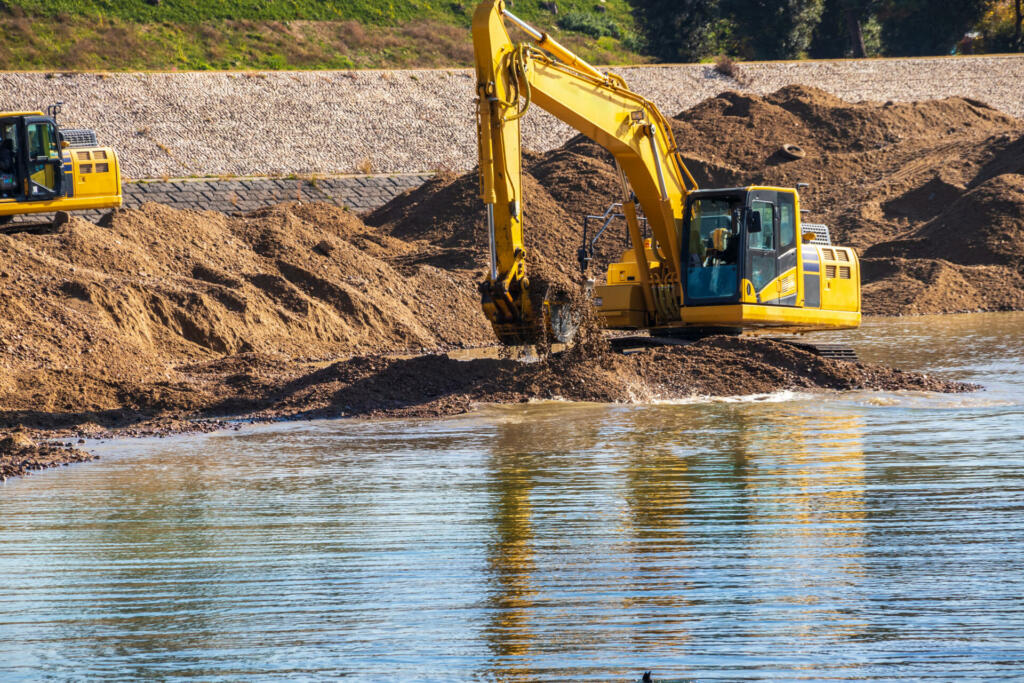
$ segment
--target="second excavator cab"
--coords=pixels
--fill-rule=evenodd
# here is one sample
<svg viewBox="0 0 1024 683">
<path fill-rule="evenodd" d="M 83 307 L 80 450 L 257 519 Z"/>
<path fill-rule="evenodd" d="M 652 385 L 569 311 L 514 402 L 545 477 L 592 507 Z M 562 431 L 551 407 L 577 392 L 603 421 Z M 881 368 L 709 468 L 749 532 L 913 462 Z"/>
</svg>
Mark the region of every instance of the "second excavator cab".
<svg viewBox="0 0 1024 683">
<path fill-rule="evenodd" d="M 117 156 L 113 149 L 99 146 L 92 131 L 60 129 L 55 119 L 61 108 L 55 104 L 46 112 L 0 112 L 0 225 L 8 223 L 17 215 L 119 207 L 122 203 L 121 180 Z"/>
</svg>

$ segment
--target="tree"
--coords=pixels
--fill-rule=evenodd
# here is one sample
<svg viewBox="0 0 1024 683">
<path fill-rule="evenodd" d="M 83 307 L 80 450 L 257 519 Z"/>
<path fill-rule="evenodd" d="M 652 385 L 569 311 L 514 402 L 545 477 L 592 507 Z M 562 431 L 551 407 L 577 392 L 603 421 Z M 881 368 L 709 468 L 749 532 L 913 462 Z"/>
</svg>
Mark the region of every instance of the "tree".
<svg viewBox="0 0 1024 683">
<path fill-rule="evenodd" d="M 661 60 L 691 62 L 716 53 L 718 48 L 715 37 L 715 24 L 719 17 L 718 0 L 636 0 L 635 5 L 640 26 L 644 34 L 648 49 Z"/>
<path fill-rule="evenodd" d="M 1016 48 L 1019 50 L 1024 49 L 1024 39 L 1022 39 L 1022 23 L 1024 23 L 1024 0 L 1014 0 L 1014 9 L 1015 13 L 1014 36 Z"/>
<path fill-rule="evenodd" d="M 743 47 L 743 57 L 766 60 L 796 58 L 804 55 L 810 47 L 814 32 L 820 22 L 825 5 L 825 0 L 721 0 L 721 12 L 736 25 L 736 39 Z"/>
<path fill-rule="evenodd" d="M 825 7 L 818 27 L 814 35 L 810 49 L 810 56 L 818 58 L 867 57 L 867 50 L 864 35 L 863 26 L 872 16 L 879 4 L 879 0 L 825 0 Z"/>
<path fill-rule="evenodd" d="M 966 32 L 980 20 L 988 4 L 988 0 L 883 0 L 878 15 L 882 25 L 882 38 L 887 54 L 901 56 L 948 54 Z"/>
</svg>

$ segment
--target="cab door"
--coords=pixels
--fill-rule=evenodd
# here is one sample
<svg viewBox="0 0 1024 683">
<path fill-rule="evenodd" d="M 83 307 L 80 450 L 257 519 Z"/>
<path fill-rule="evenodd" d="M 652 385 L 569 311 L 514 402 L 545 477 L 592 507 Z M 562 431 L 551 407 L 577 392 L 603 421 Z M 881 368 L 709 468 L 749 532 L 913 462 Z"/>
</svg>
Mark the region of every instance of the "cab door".
<svg viewBox="0 0 1024 683">
<path fill-rule="evenodd" d="M 781 305 L 796 306 L 798 298 L 798 287 L 797 254 L 799 247 L 797 237 L 797 213 L 796 209 L 795 192 L 779 190 L 776 194 L 777 235 L 778 241 L 777 271 L 779 278 L 779 298 L 777 302 Z"/>
<path fill-rule="evenodd" d="M 21 125 L 20 117 L 0 119 L 0 200 L 14 200 L 20 198 L 24 191 L 24 186 L 21 180 L 23 172 L 23 149 Z"/>
<path fill-rule="evenodd" d="M 775 191 L 764 191 L 756 190 L 749 193 L 748 200 L 748 211 L 759 216 L 759 221 L 747 220 L 746 256 L 745 271 L 754 291 L 758 303 L 775 303 L 778 297 L 775 280 L 778 275 L 778 236 L 776 195 Z M 760 229 L 755 231 L 755 225 L 759 225 Z"/>
<path fill-rule="evenodd" d="M 61 149 L 56 126 L 52 119 L 44 117 L 25 117 L 25 135 L 23 142 L 27 157 L 27 169 L 25 183 L 26 201 L 42 201 L 54 199 L 61 193 L 63 179 Z"/>
</svg>

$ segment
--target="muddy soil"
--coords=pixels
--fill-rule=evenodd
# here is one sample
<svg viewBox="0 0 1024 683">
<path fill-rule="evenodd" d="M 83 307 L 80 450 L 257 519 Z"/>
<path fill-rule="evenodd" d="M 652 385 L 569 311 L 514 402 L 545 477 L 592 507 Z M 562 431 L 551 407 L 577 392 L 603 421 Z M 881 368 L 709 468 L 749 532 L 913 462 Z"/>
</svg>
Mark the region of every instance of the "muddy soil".
<svg viewBox="0 0 1024 683">
<path fill-rule="evenodd" d="M 629 355 L 572 350 L 552 355 L 539 362 L 527 363 L 506 359 L 455 360 L 438 354 L 404 359 L 361 357 L 339 362 L 289 382 L 286 389 L 275 391 L 270 405 L 260 415 L 352 416 L 437 416 L 465 412 L 478 403 L 511 403 L 555 399 L 602 402 L 627 402 L 770 393 L 785 390 L 903 390 L 958 392 L 975 390 L 975 386 L 877 366 L 826 359 L 785 344 L 757 338 L 711 337 L 690 345 L 648 349 Z"/>
<path fill-rule="evenodd" d="M 154 204 L 115 212 L 96 225 L 77 217 L 46 233 L 0 233 L 0 429 L 45 429 L 39 436 L 156 432 L 216 428 L 222 416 L 450 414 L 487 401 L 512 402 L 547 398 L 610 401 L 771 392 L 783 389 L 913 389 L 955 392 L 969 388 L 884 368 L 828 361 L 764 340 L 722 338 L 625 357 L 606 354 L 598 340 L 581 351 L 527 364 L 508 359 L 462 362 L 428 353 L 493 344 L 493 335 L 479 308 L 476 285 L 486 268 L 486 234 L 475 174 L 438 177 L 364 217 L 329 205 L 291 203 L 242 215 L 181 211 Z M 856 246 L 864 261 L 864 311 L 891 314 L 1024 309 L 1024 124 L 972 100 L 954 99 L 912 104 L 846 103 L 818 90 L 793 86 L 763 98 L 727 92 L 680 114 L 674 121 L 678 140 L 702 186 L 811 181 L 803 200 L 809 219 L 831 223 L 836 240 Z M 569 290 L 583 279 L 576 261 L 582 215 L 600 213 L 621 194 L 609 157 L 594 144 L 578 137 L 551 153 L 524 155 L 526 242 L 531 273 Z M 594 273 L 621 253 L 624 237 L 620 231 L 598 243 Z M 777 152 L 787 141 L 802 145 L 808 156 L 790 161 Z"/>
<path fill-rule="evenodd" d="M 678 115 L 674 128 L 681 148 L 690 150 L 691 169 L 706 186 L 762 182 L 792 186 L 807 181 L 811 187 L 802 193 L 804 219 L 829 224 L 836 242 L 856 247 L 864 265 L 863 309 L 866 314 L 924 314 L 1024 309 L 1024 176 L 1024 121 L 1003 114 L 980 102 L 959 98 L 910 103 L 848 103 L 814 88 L 790 86 L 763 98 L 726 93 Z M 784 143 L 800 144 L 807 156 L 793 161 L 779 151 Z"/>
<path fill-rule="evenodd" d="M 73 446 L 69 443 L 62 444 L 42 442 L 37 441 L 27 430 L 17 430 L 0 439 L 0 484 L 9 477 L 24 476 L 34 471 L 98 459 L 97 457 Z M 44 434 L 42 438 L 49 436 Z"/>
</svg>

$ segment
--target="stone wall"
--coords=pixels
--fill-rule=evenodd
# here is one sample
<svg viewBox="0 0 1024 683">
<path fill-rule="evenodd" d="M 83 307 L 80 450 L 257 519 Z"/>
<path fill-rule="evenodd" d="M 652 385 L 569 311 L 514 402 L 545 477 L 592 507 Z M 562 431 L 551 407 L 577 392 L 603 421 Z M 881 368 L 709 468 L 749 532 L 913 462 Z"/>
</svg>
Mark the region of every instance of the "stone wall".
<svg viewBox="0 0 1024 683">
<path fill-rule="evenodd" d="M 127 182 L 122 187 L 125 208 L 135 208 L 146 202 L 155 202 L 181 209 L 230 213 L 248 211 L 288 201 L 326 202 L 346 207 L 358 213 L 375 209 L 401 193 L 419 186 L 429 178 L 431 174 L 400 174 L 384 176 L 352 176 L 311 179 L 270 179 L 266 178 L 147 181 Z M 30 214 L 14 217 L 15 224 L 34 224 L 51 220 L 54 214 Z M 105 210 L 74 212 L 88 220 L 96 220 L 105 214 Z"/>
<path fill-rule="evenodd" d="M 402 192 L 418 186 L 429 178 L 430 174 L 404 174 L 385 176 L 352 176 L 317 179 L 267 179 L 151 181 L 126 183 L 123 189 L 125 207 L 134 207 L 149 201 L 171 205 L 178 209 L 212 210 L 224 212 L 246 211 L 286 201 L 323 201 L 347 207 L 359 212 L 376 208 Z"/>
</svg>

